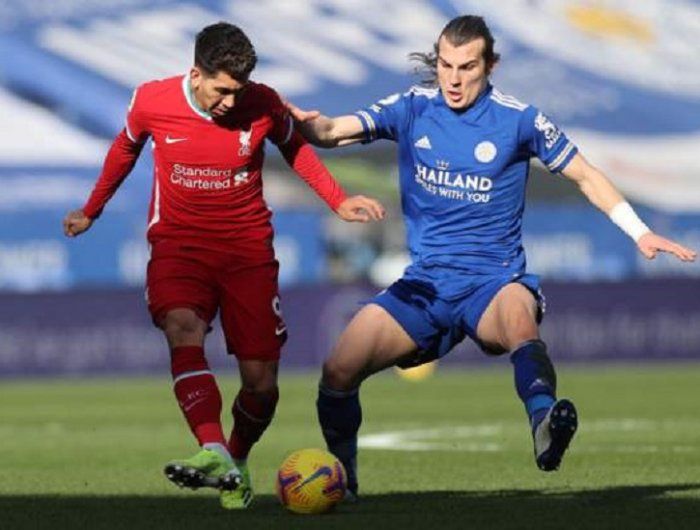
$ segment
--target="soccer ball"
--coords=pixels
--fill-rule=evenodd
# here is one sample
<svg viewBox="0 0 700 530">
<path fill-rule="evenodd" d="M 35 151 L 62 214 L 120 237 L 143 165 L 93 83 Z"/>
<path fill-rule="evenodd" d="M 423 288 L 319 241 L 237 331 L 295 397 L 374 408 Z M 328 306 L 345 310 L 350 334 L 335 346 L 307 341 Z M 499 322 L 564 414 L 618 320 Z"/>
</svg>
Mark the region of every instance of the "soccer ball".
<svg viewBox="0 0 700 530">
<path fill-rule="evenodd" d="M 399 377 L 405 380 L 413 382 L 418 382 L 423 381 L 434 374 L 437 366 L 437 361 L 433 361 L 428 363 L 423 364 L 409 368 L 401 368 L 397 366 L 394 367 L 395 372 L 399 375 Z"/>
<path fill-rule="evenodd" d="M 276 485 L 277 496 L 282 504 L 293 512 L 303 514 L 317 514 L 327 512 L 343 499 L 347 482 L 344 467 L 338 459 L 328 452 L 320 449 L 301 449 L 290 454 L 279 467 Z"/>
</svg>

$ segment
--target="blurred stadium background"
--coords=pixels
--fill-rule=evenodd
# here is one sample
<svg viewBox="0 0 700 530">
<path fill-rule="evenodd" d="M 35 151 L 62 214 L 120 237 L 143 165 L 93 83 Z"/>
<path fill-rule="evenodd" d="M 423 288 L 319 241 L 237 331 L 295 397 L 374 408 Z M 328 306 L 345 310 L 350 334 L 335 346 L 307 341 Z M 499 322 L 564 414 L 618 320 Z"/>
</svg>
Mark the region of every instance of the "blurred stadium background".
<svg viewBox="0 0 700 530">
<path fill-rule="evenodd" d="M 138 165 L 89 234 L 71 242 L 61 236 L 60 220 L 66 211 L 84 203 L 111 139 L 120 130 L 132 88 L 143 81 L 186 71 L 191 62 L 193 36 L 204 25 L 224 18 L 238 23 L 250 34 L 261 59 L 254 78 L 268 83 L 298 105 L 332 114 L 351 112 L 416 82 L 406 54 L 429 49 L 444 22 L 459 12 L 483 13 L 495 32 L 502 61 L 493 77 L 502 90 L 543 108 L 557 120 L 593 162 L 606 170 L 653 228 L 696 249 L 700 247 L 700 61 L 700 2 L 651 0 L 484 1 L 346 0 L 281 1 L 263 0 L 63 0 L 49 4 L 39 0 L 3 0 L 0 7 L 0 373 L 5 375 L 162 372 L 167 361 L 161 336 L 150 325 L 141 296 L 148 253 L 143 234 L 152 178 L 150 154 L 145 151 Z M 586 203 L 573 186 L 535 164 L 530 183 L 525 229 L 530 271 L 543 275 L 550 312 L 543 331 L 559 359 L 587 362 L 597 360 L 695 359 L 700 348 L 700 264 L 681 264 L 664 256 L 648 263 L 606 218 Z M 405 260 L 393 144 L 382 143 L 366 148 L 321 153 L 349 190 L 377 196 L 389 206 L 389 220 L 373 226 L 348 226 L 334 219 L 270 148 L 265 181 L 266 196 L 275 213 L 276 247 L 282 265 L 283 305 L 292 332 L 283 367 L 316 367 L 358 303 L 400 276 Z M 448 363 L 484 362 L 468 345 Z M 221 338 L 210 339 L 210 350 L 221 352 Z"/>
<path fill-rule="evenodd" d="M 416 82 L 406 54 L 429 49 L 446 20 L 465 12 L 483 14 L 494 31 L 502 61 L 493 77 L 501 89 L 548 111 L 593 162 L 608 172 L 651 227 L 696 249 L 700 248 L 700 0 L 297 0 L 0 0 L 0 446 L 3 464 L 0 498 L 2 528 L 153 528 L 231 527 L 216 509 L 216 499 L 177 493 L 160 475 L 159 464 L 192 450 L 192 441 L 170 395 L 166 343 L 149 322 L 142 291 L 148 252 L 143 235 L 152 179 L 148 151 L 89 233 L 71 242 L 61 235 L 61 218 L 87 198 L 111 139 L 120 129 L 132 89 L 140 82 L 188 70 L 195 32 L 221 18 L 240 24 L 255 42 L 261 61 L 254 75 L 299 105 L 332 114 L 351 112 Z M 700 366 L 700 263 L 680 264 L 663 256 L 647 263 L 628 240 L 571 185 L 535 163 L 529 184 L 524 237 L 531 271 L 542 275 L 549 308 L 542 331 L 561 370 L 562 391 L 576 399 L 585 422 L 561 474 L 544 476 L 534 468 L 523 414 L 513 392 L 507 359 L 486 359 L 467 343 L 440 364 L 436 375 L 418 386 L 389 374 L 366 383 L 362 463 L 366 501 L 326 520 L 334 528 L 389 525 L 404 528 L 524 528 L 524 517 L 536 516 L 537 528 L 696 528 L 700 515 L 700 424 L 697 413 Z M 318 367 L 345 323 L 363 301 L 398 277 L 405 263 L 393 144 L 321 153 L 348 190 L 380 197 L 390 209 L 388 221 L 368 227 L 338 223 L 270 148 L 264 185 L 277 230 L 276 247 L 282 267 L 282 303 L 291 336 L 282 361 L 282 399 L 276 420 L 254 455 L 254 481 L 262 497 L 248 514 L 236 514 L 245 528 L 301 525 L 271 508 L 275 469 L 287 451 L 321 443 L 313 405 Z M 211 362 L 223 375 L 225 402 L 230 403 L 237 385 L 218 330 L 208 341 Z"/>
</svg>

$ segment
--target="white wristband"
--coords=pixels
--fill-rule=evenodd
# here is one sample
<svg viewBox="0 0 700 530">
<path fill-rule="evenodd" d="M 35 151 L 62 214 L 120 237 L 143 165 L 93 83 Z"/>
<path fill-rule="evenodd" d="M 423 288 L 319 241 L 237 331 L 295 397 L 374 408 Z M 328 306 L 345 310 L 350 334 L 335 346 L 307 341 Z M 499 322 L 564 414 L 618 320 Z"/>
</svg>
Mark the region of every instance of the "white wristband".
<svg viewBox="0 0 700 530">
<path fill-rule="evenodd" d="M 638 241 L 640 237 L 651 231 L 648 227 L 637 215 L 629 203 L 624 200 L 613 207 L 609 214 L 610 219 L 624 232 L 636 242 Z"/>
</svg>

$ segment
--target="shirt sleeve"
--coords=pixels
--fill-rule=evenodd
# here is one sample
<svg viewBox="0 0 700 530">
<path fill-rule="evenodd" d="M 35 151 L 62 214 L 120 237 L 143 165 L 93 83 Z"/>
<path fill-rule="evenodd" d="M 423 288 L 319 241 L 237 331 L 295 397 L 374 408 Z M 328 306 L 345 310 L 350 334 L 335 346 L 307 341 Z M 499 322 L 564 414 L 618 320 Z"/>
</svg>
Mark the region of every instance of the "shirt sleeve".
<svg viewBox="0 0 700 530">
<path fill-rule="evenodd" d="M 275 144 L 279 146 L 287 144 L 290 140 L 294 131 L 294 121 L 278 94 L 274 90 L 270 89 L 270 113 L 273 121 L 271 130 L 268 134 L 268 138 Z"/>
<path fill-rule="evenodd" d="M 101 173 L 87 201 L 83 207 L 83 211 L 88 218 L 95 219 L 99 216 L 107 203 L 133 168 L 139 156 L 144 144 L 132 141 L 129 137 L 125 128 L 121 131 L 112 144 L 105 159 Z"/>
<path fill-rule="evenodd" d="M 394 141 L 398 141 L 400 135 L 409 109 L 411 93 L 410 92 L 403 94 L 396 93 L 380 100 L 366 109 L 360 110 L 355 113 L 359 118 L 362 123 L 364 135 L 362 143 L 370 143 L 379 139 L 386 139 Z"/>
<path fill-rule="evenodd" d="M 279 149 L 287 162 L 295 171 L 326 203 L 335 212 L 342 202 L 346 199 L 346 195 L 342 187 L 323 164 L 313 149 L 299 133 L 295 131 L 288 142 L 279 145 Z"/>
<path fill-rule="evenodd" d="M 147 127 L 143 109 L 143 98 L 140 92 L 140 87 L 134 90 L 127 112 L 125 123 L 125 133 L 132 142 L 141 144 L 145 142 L 150 133 Z"/>
<path fill-rule="evenodd" d="M 532 155 L 540 159 L 551 172 L 561 172 L 568 164 L 578 151 L 577 147 L 570 141 L 560 128 L 556 125 L 543 113 L 534 107 L 530 106 L 523 113 L 520 124 L 519 131 L 520 141 Z"/>
</svg>

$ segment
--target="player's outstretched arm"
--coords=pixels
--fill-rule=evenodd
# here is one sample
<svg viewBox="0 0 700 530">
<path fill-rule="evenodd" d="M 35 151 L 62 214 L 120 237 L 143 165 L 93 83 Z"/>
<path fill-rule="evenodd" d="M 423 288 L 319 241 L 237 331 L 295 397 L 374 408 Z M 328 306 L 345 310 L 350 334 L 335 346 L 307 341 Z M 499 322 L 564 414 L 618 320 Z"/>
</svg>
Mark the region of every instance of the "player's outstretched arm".
<svg viewBox="0 0 700 530">
<path fill-rule="evenodd" d="M 599 170 L 593 166 L 580 153 L 575 155 L 562 172 L 567 177 L 575 182 L 588 200 L 610 217 L 612 221 L 634 240 L 641 253 L 648 259 L 653 259 L 660 252 L 667 252 L 675 256 L 682 261 L 694 261 L 696 257 L 696 252 L 674 241 L 667 239 L 652 232 L 637 215 L 629 204 L 606 176 Z"/>
<path fill-rule="evenodd" d="M 82 209 L 70 211 L 65 217 L 63 223 L 64 234 L 68 237 L 74 237 L 79 235 L 88 230 L 91 226 L 93 222 L 92 218 L 87 217 Z"/>
<path fill-rule="evenodd" d="M 360 142 L 364 137 L 363 127 L 359 117 L 352 115 L 347 115 L 332 118 L 321 114 L 318 110 L 309 111 L 303 110 L 286 100 L 285 104 L 297 124 L 297 128 L 307 141 L 316 146 L 324 148 L 331 148 L 349 145 Z"/>
<path fill-rule="evenodd" d="M 286 143 L 278 145 L 279 150 L 289 165 L 341 219 L 350 222 L 366 222 L 383 219 L 385 214 L 384 207 L 376 200 L 360 195 L 347 197 L 342 187 L 320 160 L 312 147 L 297 130 L 294 130 Z"/>
</svg>

